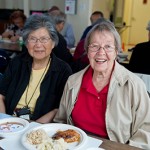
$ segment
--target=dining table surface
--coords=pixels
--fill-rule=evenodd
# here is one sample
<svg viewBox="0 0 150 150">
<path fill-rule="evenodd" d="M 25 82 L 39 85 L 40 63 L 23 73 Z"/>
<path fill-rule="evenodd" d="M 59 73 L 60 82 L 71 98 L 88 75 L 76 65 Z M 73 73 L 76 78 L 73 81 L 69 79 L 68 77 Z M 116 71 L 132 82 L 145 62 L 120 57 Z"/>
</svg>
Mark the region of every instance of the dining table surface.
<svg viewBox="0 0 150 150">
<path fill-rule="evenodd" d="M 102 148 L 106 150 L 141 150 L 141 149 L 136 147 L 130 146 L 129 145 L 116 142 L 105 139 L 98 137 L 94 137 L 97 138 L 103 141 L 101 145 L 100 144 L 100 148 Z"/>
<path fill-rule="evenodd" d="M 102 141 L 102 144 L 99 145 L 99 147 L 105 150 L 142 150 L 140 148 L 134 147 L 127 144 L 124 144 L 108 140 L 108 139 L 101 138 L 97 136 L 93 135 L 87 134 L 88 136 L 94 138 L 94 139 L 98 139 Z M 6 118 L 13 117 L 11 116 L 6 114 L 0 113 L 0 119 L 4 119 Z M 1 140 L 4 138 L 0 137 L 0 141 Z M 35 122 L 33 121 L 27 120 L 30 122 Z M 0 146 L 0 150 L 4 150 L 1 148 Z"/>
<path fill-rule="evenodd" d="M 0 40 L 0 49 L 7 51 L 14 52 L 21 52 L 22 50 L 22 46 L 18 43 L 20 42 L 12 42 L 4 40 Z"/>
</svg>

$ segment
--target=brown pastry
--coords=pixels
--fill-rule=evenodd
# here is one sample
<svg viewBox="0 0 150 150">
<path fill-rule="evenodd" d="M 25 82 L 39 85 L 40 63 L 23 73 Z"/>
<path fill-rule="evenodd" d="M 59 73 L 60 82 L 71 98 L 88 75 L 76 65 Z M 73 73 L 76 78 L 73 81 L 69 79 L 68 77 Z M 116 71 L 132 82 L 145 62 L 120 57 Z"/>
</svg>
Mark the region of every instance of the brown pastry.
<svg viewBox="0 0 150 150">
<path fill-rule="evenodd" d="M 70 129 L 63 131 L 59 131 L 55 134 L 54 134 L 52 138 L 54 139 L 58 139 L 63 138 L 65 142 L 69 143 L 76 142 L 80 141 L 80 134 L 74 130 Z"/>
</svg>

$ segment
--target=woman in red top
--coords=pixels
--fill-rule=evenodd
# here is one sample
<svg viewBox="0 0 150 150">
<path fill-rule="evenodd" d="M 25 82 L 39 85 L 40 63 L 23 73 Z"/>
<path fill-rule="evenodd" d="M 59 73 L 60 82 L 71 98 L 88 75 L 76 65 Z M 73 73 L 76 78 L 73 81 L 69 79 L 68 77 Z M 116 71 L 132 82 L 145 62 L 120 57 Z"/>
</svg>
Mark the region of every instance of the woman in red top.
<svg viewBox="0 0 150 150">
<path fill-rule="evenodd" d="M 101 137 L 110 139 L 110 140 L 126 144 L 126 143 L 145 149 L 150 149 L 150 133 L 149 135 L 150 127 L 150 100 L 144 82 L 133 73 L 128 70 L 119 64 L 116 60 L 117 55 L 118 51 L 121 51 L 121 44 L 120 37 L 113 24 L 109 20 L 105 20 L 100 23 L 95 25 L 90 31 L 86 37 L 85 42 L 85 48 L 89 61 L 89 66 L 82 70 L 70 76 L 67 81 L 65 87 L 61 100 L 59 108 L 57 113 L 54 119 L 55 122 L 71 124 L 76 126 L 89 133 L 97 135 Z"/>
</svg>

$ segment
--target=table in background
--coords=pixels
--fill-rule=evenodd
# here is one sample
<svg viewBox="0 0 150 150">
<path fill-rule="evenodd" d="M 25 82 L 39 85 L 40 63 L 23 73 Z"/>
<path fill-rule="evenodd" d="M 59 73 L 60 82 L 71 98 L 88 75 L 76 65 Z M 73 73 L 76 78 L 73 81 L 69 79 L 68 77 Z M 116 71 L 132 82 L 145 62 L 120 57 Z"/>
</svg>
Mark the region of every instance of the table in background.
<svg viewBox="0 0 150 150">
<path fill-rule="evenodd" d="M 0 49 L 12 52 L 21 52 L 22 50 L 22 48 L 19 43 L 7 42 L 0 41 Z"/>
<path fill-rule="evenodd" d="M 117 60 L 119 61 L 118 62 L 126 68 L 129 69 L 129 63 L 132 55 L 132 51 L 126 51 L 124 52 L 123 50 L 123 53 L 129 55 L 126 57 L 128 58 L 122 61 Z"/>
</svg>

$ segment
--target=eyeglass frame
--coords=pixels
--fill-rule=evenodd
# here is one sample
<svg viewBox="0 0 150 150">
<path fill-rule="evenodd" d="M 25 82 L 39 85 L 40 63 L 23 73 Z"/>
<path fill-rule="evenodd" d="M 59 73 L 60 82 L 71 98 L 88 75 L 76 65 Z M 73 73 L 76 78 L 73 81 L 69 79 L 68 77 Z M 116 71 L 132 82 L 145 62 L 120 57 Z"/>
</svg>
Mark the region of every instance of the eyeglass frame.
<svg viewBox="0 0 150 150">
<path fill-rule="evenodd" d="M 51 38 L 52 37 L 43 37 L 39 38 L 33 37 L 32 38 L 35 39 L 35 42 L 31 41 L 33 42 L 30 41 L 31 38 L 29 37 L 27 40 L 29 44 L 30 43 L 36 44 L 39 40 L 40 42 L 40 43 L 44 44 L 48 42 Z M 41 39 L 45 39 L 46 41 L 47 42 L 42 42 Z"/>
<path fill-rule="evenodd" d="M 92 52 L 96 52 L 100 51 L 101 47 L 105 52 L 110 52 L 114 51 L 116 47 L 114 46 L 108 45 L 108 44 L 103 47 L 98 44 L 89 44 L 88 49 L 88 51 Z M 90 47 L 92 48 L 94 48 L 90 46 L 97 46 L 97 50 L 91 50 Z M 108 48 L 111 48 L 113 50 L 108 50 Z"/>
</svg>

